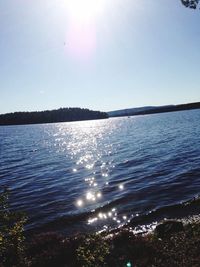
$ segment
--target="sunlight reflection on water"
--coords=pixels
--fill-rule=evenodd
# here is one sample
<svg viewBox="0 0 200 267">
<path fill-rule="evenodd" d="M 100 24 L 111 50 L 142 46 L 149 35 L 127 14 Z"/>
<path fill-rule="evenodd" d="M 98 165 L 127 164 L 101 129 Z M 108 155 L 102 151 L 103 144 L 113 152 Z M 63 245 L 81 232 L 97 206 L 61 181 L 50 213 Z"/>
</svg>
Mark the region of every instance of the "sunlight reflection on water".
<svg viewBox="0 0 200 267">
<path fill-rule="evenodd" d="M 119 218 L 115 207 L 113 207 L 107 211 L 101 211 L 101 207 L 105 202 L 109 203 L 108 199 L 104 199 L 104 195 L 102 191 L 109 185 L 110 179 L 110 174 L 115 167 L 114 161 L 112 158 L 112 154 L 117 153 L 118 144 L 114 145 L 110 140 L 110 136 L 115 133 L 119 125 L 119 119 L 115 125 L 115 120 L 110 121 L 106 120 L 104 124 L 103 121 L 93 121 L 75 122 L 70 125 L 62 124 L 57 124 L 59 135 L 56 133 L 55 139 L 55 143 L 59 150 L 65 151 L 70 154 L 71 158 L 74 163 L 74 167 L 72 167 L 72 172 L 79 174 L 79 171 L 83 176 L 80 183 L 84 183 L 84 190 L 79 189 L 79 195 L 77 191 L 77 197 L 74 204 L 78 212 L 84 211 L 85 209 L 93 211 L 98 208 L 98 212 L 88 218 L 88 225 L 103 221 L 105 227 L 105 220 L 109 221 L 111 220 L 118 225 L 128 220 L 126 215 L 124 215 Z M 124 184 L 119 183 L 115 190 L 120 192 L 124 190 Z M 104 146 L 102 146 L 102 139 L 104 142 Z M 109 159 L 106 162 L 105 159 Z"/>
<path fill-rule="evenodd" d="M 125 118 L 117 118 L 104 120 L 38 125 L 29 125 L 5 127 L 0 127 L 0 145 L 2 153 L 0 160 L 0 186 L 7 186 L 12 190 L 11 199 L 12 208 L 26 212 L 30 220 L 28 224 L 28 230 L 43 227 L 47 230 L 62 230 L 74 235 L 78 231 L 92 232 L 107 228 L 118 227 L 127 222 L 131 221 L 131 225 L 148 223 L 152 221 L 157 221 L 169 215 L 177 214 L 177 203 L 186 201 L 199 193 L 200 183 L 199 179 L 200 173 L 200 128 L 199 124 L 200 110 L 168 114 L 160 114 L 148 116 Z M 195 205 L 195 212 L 200 208 Z"/>
</svg>

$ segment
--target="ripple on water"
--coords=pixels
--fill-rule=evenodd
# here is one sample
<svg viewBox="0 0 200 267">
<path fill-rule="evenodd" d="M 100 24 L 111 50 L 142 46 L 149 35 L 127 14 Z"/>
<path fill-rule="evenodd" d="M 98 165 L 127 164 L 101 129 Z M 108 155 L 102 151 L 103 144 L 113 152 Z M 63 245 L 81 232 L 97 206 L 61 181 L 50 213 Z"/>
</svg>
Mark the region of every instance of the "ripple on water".
<svg viewBox="0 0 200 267">
<path fill-rule="evenodd" d="M 105 120 L 37 125 L 0 127 L 0 186 L 7 186 L 12 189 L 11 199 L 12 207 L 26 211 L 29 217 L 29 224 L 27 229 L 35 229 L 40 226 L 49 229 L 58 228 L 70 233 L 78 231 L 85 231 L 107 229 L 135 221 L 143 224 L 147 214 L 152 221 L 157 221 L 160 217 L 173 215 L 177 213 L 176 204 L 187 200 L 200 193 L 200 127 L 199 123 L 200 110 L 132 117 L 128 120 L 124 118 L 116 118 Z M 192 212 L 198 211 L 198 207 L 193 205 Z M 159 211 L 150 216 L 149 211 Z M 167 205 L 173 208 L 163 210 Z M 184 213 L 189 213 L 189 208 Z"/>
</svg>

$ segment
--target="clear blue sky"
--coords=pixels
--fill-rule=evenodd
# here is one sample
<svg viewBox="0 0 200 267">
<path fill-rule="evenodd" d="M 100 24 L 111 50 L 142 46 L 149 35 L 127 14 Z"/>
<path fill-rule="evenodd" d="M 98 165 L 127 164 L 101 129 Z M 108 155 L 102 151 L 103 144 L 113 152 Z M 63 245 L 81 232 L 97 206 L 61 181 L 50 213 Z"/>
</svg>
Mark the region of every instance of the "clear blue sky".
<svg viewBox="0 0 200 267">
<path fill-rule="evenodd" d="M 93 6 L 89 12 L 78 0 L 81 7 L 77 8 L 65 0 L 0 0 L 0 113 L 51 109 L 63 107 L 84 107 L 92 109 L 105 111 L 149 105 L 156 105 L 173 104 L 200 101 L 200 11 L 188 9 L 182 6 L 180 0 L 107 0 L 103 5 L 100 0 L 98 8 Z M 89 0 L 80 0 L 88 5 Z"/>
</svg>

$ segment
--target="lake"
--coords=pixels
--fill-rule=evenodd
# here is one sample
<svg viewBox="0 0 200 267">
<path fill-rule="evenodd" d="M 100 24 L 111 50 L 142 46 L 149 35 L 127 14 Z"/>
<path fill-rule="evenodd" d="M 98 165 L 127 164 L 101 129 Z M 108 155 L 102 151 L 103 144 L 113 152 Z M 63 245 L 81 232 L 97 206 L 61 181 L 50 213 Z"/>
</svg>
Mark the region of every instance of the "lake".
<svg viewBox="0 0 200 267">
<path fill-rule="evenodd" d="M 127 224 L 135 226 L 155 223 L 161 219 L 187 216 L 200 213 L 200 208 L 197 200 L 191 201 L 200 194 L 200 110 L 187 111 L 130 117 L 113 118 L 102 120 L 49 124 L 14 126 L 0 126 L 0 187 L 7 187 L 11 190 L 10 199 L 12 209 L 26 212 L 29 219 L 26 228 L 27 232 L 53 231 L 57 230 L 69 235 L 81 232 L 90 232 L 117 227 Z"/>
</svg>

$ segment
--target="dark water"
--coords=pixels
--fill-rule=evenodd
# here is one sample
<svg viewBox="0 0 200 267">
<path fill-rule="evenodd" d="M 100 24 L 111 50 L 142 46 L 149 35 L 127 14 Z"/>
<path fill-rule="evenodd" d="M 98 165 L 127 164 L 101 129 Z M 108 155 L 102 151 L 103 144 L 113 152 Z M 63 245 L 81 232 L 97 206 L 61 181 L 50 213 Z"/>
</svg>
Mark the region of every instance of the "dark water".
<svg viewBox="0 0 200 267">
<path fill-rule="evenodd" d="M 7 186 L 11 191 L 11 204 L 14 209 L 25 211 L 29 217 L 27 231 L 56 230 L 63 231 L 68 234 L 73 234 L 78 232 L 91 231 L 114 227 L 127 223 L 134 225 L 153 222 L 165 217 L 178 217 L 200 213 L 200 205 L 195 201 L 184 204 L 184 202 L 192 199 L 200 193 L 200 110 L 177 112 L 144 116 L 117 118 L 105 120 L 65 123 L 38 125 L 0 127 L 0 186 Z"/>
</svg>

